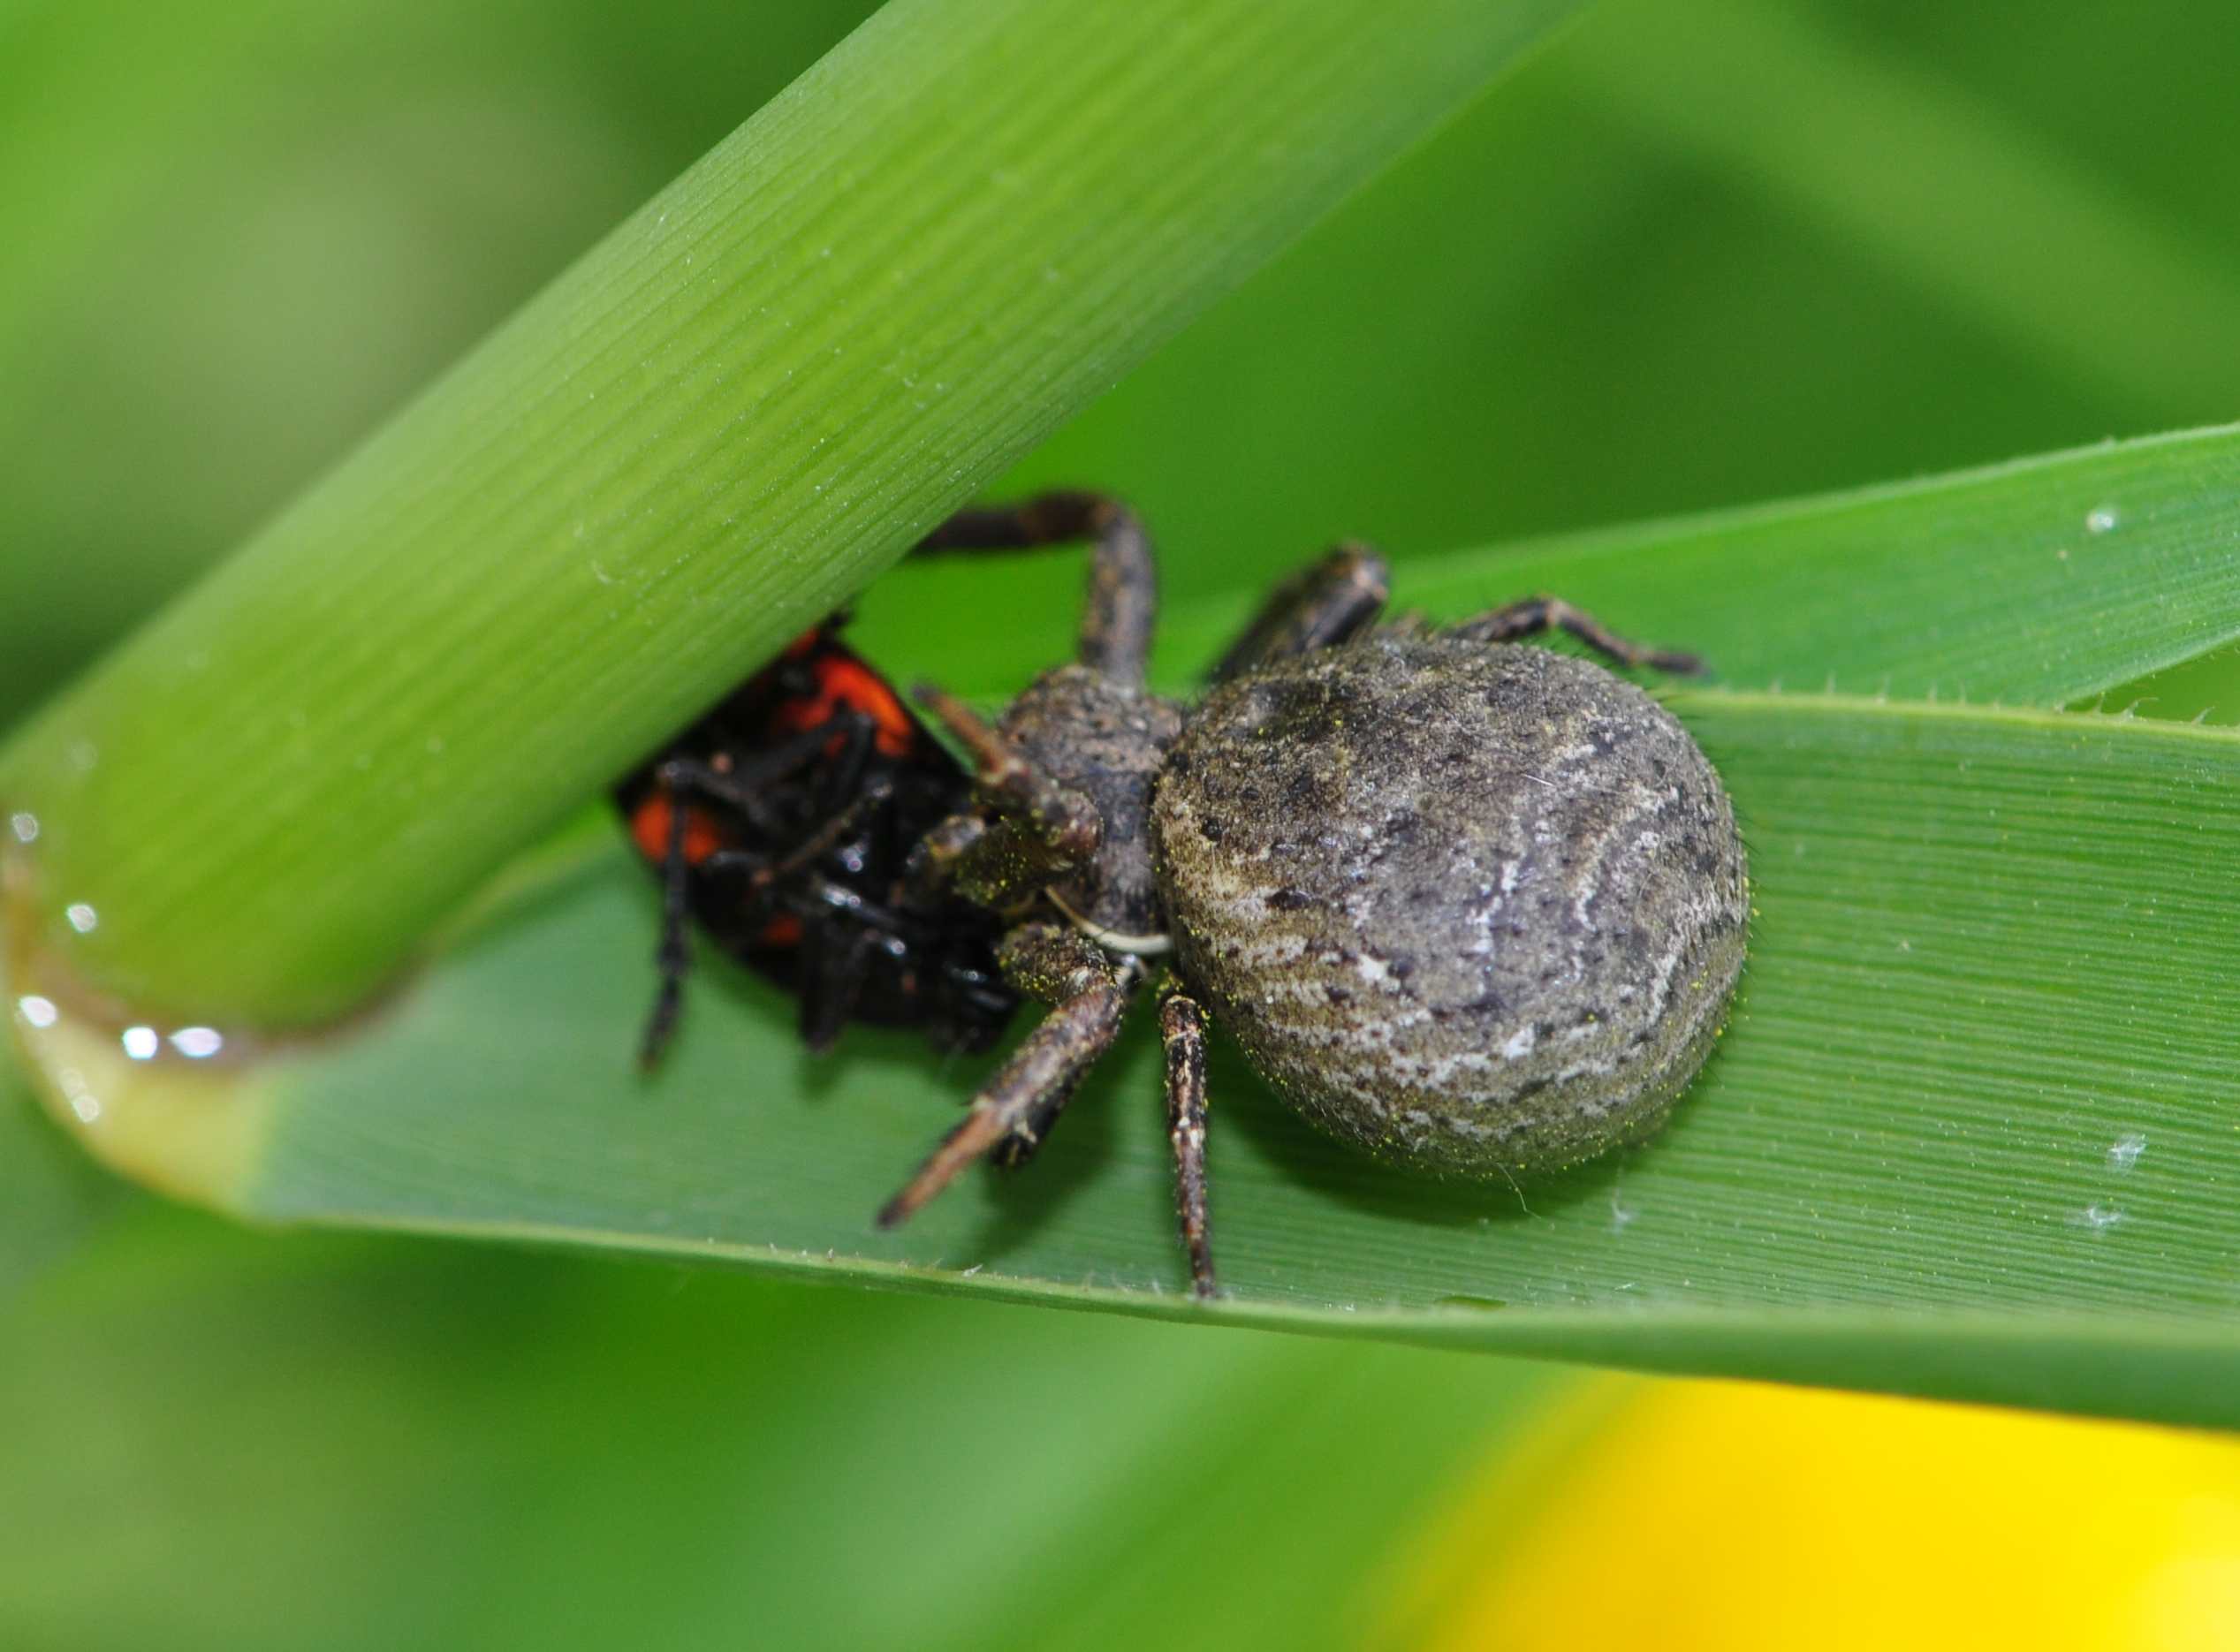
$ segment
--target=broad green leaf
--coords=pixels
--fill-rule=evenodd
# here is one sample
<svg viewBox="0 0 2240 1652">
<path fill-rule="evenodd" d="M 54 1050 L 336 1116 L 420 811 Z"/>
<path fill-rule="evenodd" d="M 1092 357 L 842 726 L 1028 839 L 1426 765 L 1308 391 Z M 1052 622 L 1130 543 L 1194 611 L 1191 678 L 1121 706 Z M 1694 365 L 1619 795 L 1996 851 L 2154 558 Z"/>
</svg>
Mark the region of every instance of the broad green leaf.
<svg viewBox="0 0 2240 1652">
<path fill-rule="evenodd" d="M 1648 129 L 1666 146 L 1769 195 L 2013 346 L 2016 356 L 2105 388 L 2133 407 L 2229 408 L 2231 390 L 2221 361 L 2240 338 L 2233 311 L 2239 287 L 2213 246 L 2106 183 L 2096 155 L 2069 153 L 1932 65 L 1909 61 L 1880 30 L 1870 34 L 1833 8 L 1798 8 L 1755 0 L 1712 0 L 1685 10 L 1636 6 L 1620 27 L 1594 27 L 1594 48 L 1565 67 L 1609 118 Z M 1718 98 L 1672 64 L 1710 42 L 1736 72 L 1723 75 Z M 2016 281 L 2013 272 L 2054 258 L 2063 267 L 2058 280 Z M 1893 165 L 1895 155 L 1934 155 L 1932 167 Z"/>
<path fill-rule="evenodd" d="M 1648 529 L 1528 557 L 1452 558 L 1412 595 L 1452 613 L 1511 590 L 1521 565 L 1662 640 L 1696 643 L 1783 689 L 1694 688 L 1670 697 L 1727 778 L 1751 848 L 1757 913 L 1745 986 L 1722 1048 L 1662 1139 L 1571 1175 L 1518 1189 L 1435 1186 L 1378 1169 L 1310 1133 L 1231 1058 L 1213 1073 L 1216 1244 L 1231 1300 L 1206 1309 L 1181 1299 L 1153 1048 L 1139 1035 L 1090 1080 L 1032 1171 L 962 1185 L 900 1235 L 874 1235 L 869 1220 L 984 1068 L 930 1061 L 908 1038 L 855 1031 L 829 1062 L 800 1052 L 784 997 L 720 965 L 704 972 L 675 1058 L 651 1084 L 628 1072 L 652 930 L 652 892 L 610 828 L 508 903 L 358 1033 L 194 1098 L 178 1061 L 136 1068 L 65 1024 L 44 1053 L 78 1073 L 89 1139 L 150 1173 L 257 1218 L 392 1226 L 694 1256 L 865 1281 L 1694 1370 L 1729 1371 L 2191 1421 L 2240 1423 L 2240 1335 L 2225 1328 L 2240 1297 L 2239 1054 L 2229 1034 L 2240 950 L 2226 913 L 2240 829 L 2220 802 L 2240 780 L 2240 732 L 2140 719 L 1822 691 L 1806 669 L 2056 701 L 2221 640 L 2231 602 L 2215 537 L 2234 510 L 2230 433 L 2206 433 L 1861 496 Z M 1189 613 L 1173 629 L 1195 650 L 1219 617 Z"/>
<path fill-rule="evenodd" d="M 118 1214 L 139 1202 L 128 1185 L 103 1171 L 40 1113 L 28 1080 L 11 1061 L 0 1060 L 0 1304 L 4 1304 Z"/>
</svg>

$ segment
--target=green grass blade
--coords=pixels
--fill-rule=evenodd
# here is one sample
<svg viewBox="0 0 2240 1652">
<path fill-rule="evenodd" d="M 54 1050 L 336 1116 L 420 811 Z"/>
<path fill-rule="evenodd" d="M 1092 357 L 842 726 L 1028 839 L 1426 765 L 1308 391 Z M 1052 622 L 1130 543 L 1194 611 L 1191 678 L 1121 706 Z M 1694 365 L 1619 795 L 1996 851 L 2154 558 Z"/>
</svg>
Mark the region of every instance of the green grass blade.
<svg viewBox="0 0 2240 1652">
<path fill-rule="evenodd" d="M 46 944 L 97 993 L 143 1009 L 262 1026 L 314 1023 L 356 1006 L 481 879 L 674 728 L 786 634 L 860 587 L 885 559 L 1455 109 L 1566 4 L 1566 0 L 1414 0 L 1373 9 L 1338 4 L 897 0 L 622 227 L 253 543 L 22 731 L 0 759 L 0 794 L 43 822 L 31 896 Z"/>
<path fill-rule="evenodd" d="M 1720 0 L 1683 11 L 1636 4 L 1598 18 L 1568 74 L 1608 117 L 1644 128 L 1660 151 L 1690 154 L 1709 171 L 1757 192 L 1897 271 L 2035 369 L 2053 367 L 2146 418 L 2174 405 L 2206 418 L 2230 407 L 2230 381 L 2223 364 L 2240 343 L 2235 301 L 2240 292 L 2218 246 L 2109 185 L 2098 154 L 2072 152 L 1931 64 L 1908 61 L 1871 27 L 1830 27 L 1834 10 Z M 2016 282 L 2016 270 L 2058 261 L 2059 279 Z M 1934 157 L 1927 165 L 1893 163 L 1900 156 Z"/>
<path fill-rule="evenodd" d="M 2230 550 L 2240 530 L 2240 428 L 2224 427 L 2044 456 L 1944 477 L 1667 522 L 1621 527 L 1407 564 L 1396 596 L 1438 614 L 1464 614 L 1537 589 L 1556 592 L 1633 633 L 1699 650 L 1724 684 L 2045 707 L 2077 703 L 2143 675 L 2202 656 L 2240 637 L 2240 561 Z M 1231 607 L 1192 614 L 1173 630 L 1177 653 L 1191 662 L 1209 656 L 1247 607 L 1241 595 Z"/>
</svg>

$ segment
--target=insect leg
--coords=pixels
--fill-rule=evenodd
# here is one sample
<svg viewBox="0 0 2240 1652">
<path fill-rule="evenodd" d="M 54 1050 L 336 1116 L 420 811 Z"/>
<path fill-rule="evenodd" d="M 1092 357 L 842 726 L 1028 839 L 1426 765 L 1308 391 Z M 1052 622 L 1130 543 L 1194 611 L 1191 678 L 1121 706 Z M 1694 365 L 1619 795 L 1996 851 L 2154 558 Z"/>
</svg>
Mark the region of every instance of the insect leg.
<svg viewBox="0 0 2240 1652">
<path fill-rule="evenodd" d="M 658 764 L 654 772 L 655 783 L 672 800 L 661 865 L 663 905 L 661 936 L 656 951 L 658 988 L 641 1039 L 639 1065 L 649 1072 L 658 1066 L 674 1034 L 692 962 L 689 932 L 691 877 L 747 870 L 757 890 L 819 854 L 847 829 L 850 810 L 810 836 L 778 866 L 730 848 L 702 854 L 696 863 L 687 853 L 687 830 L 693 815 L 684 800 L 696 796 L 738 809 L 761 831 L 773 831 L 763 789 L 814 762 L 837 735 L 868 751 L 872 731 L 869 720 L 852 712 L 834 720 L 840 727 L 816 730 L 791 738 L 749 761 L 721 769 L 694 758 L 673 758 Z M 874 800 L 884 794 L 875 790 L 865 796 Z"/>
<path fill-rule="evenodd" d="M 856 796 L 840 807 L 780 858 L 758 866 L 751 874 L 750 885 L 759 890 L 798 874 L 838 845 L 849 831 L 859 826 L 869 813 L 892 800 L 892 785 L 881 780 L 867 784 Z"/>
<path fill-rule="evenodd" d="M 827 733 L 826 750 L 818 776 L 817 806 L 829 812 L 843 809 L 862 791 L 875 746 L 877 729 L 870 718 L 858 711 L 836 712 L 826 727 L 838 734 Z"/>
<path fill-rule="evenodd" d="M 1333 646 L 1353 638 L 1374 623 L 1386 599 L 1389 583 L 1386 561 L 1370 547 L 1351 543 L 1339 546 L 1272 591 L 1255 617 L 1211 672 L 1211 681 L 1220 683 L 1261 664 Z"/>
<path fill-rule="evenodd" d="M 689 932 L 688 880 L 691 870 L 687 853 L 687 810 L 674 807 L 670 811 L 667 837 L 662 866 L 663 905 L 661 932 L 655 956 L 658 980 L 656 998 L 641 1037 L 639 1064 L 642 1071 L 651 1072 L 658 1066 L 672 1039 L 681 1006 L 683 987 L 693 963 Z"/>
<path fill-rule="evenodd" d="M 1553 629 L 1565 631 L 1599 653 L 1623 664 L 1682 674 L 1695 674 L 1704 670 L 1702 660 L 1691 654 L 1655 649 L 1633 642 L 1607 629 L 1594 618 L 1560 599 L 1544 595 L 1521 600 L 1447 628 L 1439 634 L 1487 642 L 1507 642 Z"/>
<path fill-rule="evenodd" d="M 1171 985 L 1163 997 L 1160 1008 L 1168 1132 L 1175 1162 L 1177 1210 L 1181 1239 L 1189 1260 L 1194 1288 L 1200 1299 L 1219 1295 L 1211 1250 L 1204 1149 L 1207 1116 L 1205 1086 L 1205 1019 L 1196 1001 Z"/>
<path fill-rule="evenodd" d="M 834 719 L 835 726 L 816 729 L 791 737 L 748 760 L 719 769 L 697 758 L 680 757 L 663 761 L 654 769 L 655 783 L 675 797 L 696 796 L 737 809 L 761 831 L 772 834 L 784 829 L 770 819 L 765 790 L 774 782 L 794 774 L 816 762 L 836 737 L 846 737 L 859 724 L 869 724 L 859 714 L 847 713 Z"/>
<path fill-rule="evenodd" d="M 822 1054 L 831 1050 L 862 993 L 873 940 L 862 928 L 834 919 L 805 924 L 802 935 L 800 1027 L 802 1043 L 814 1054 Z"/>
<path fill-rule="evenodd" d="M 1103 495 L 1076 489 L 1047 492 L 1014 505 L 968 507 L 934 529 L 916 548 L 919 554 L 1034 549 L 1091 539 L 1095 542 L 1079 644 L 1080 662 L 1126 687 L 1143 687 L 1156 616 L 1157 584 L 1152 543 L 1139 519 L 1121 503 Z"/>
<path fill-rule="evenodd" d="M 877 1214 L 882 1228 L 898 1225 L 942 1191 L 961 1169 L 1033 1118 L 1055 1097 L 1069 1093 L 1111 1045 L 1119 1030 L 1135 977 L 1131 965 L 1117 965 L 1069 926 L 1037 923 L 1023 926 L 1006 937 L 1001 949 L 1005 973 L 1021 990 L 1054 1006 L 976 1096 L 966 1117 L 946 1134 L 912 1178 Z"/>
</svg>

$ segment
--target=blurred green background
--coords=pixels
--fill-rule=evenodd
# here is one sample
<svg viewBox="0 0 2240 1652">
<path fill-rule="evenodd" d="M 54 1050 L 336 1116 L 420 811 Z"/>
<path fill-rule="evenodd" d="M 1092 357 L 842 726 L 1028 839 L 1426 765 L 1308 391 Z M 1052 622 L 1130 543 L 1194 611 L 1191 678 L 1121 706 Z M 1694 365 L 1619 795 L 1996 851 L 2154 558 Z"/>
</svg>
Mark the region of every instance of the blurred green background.
<svg viewBox="0 0 2240 1652">
<path fill-rule="evenodd" d="M 731 1276 L 361 1239 L 257 1238 L 118 1192 L 0 1094 L 0 1639 L 22 1646 L 1352 1644 L 1409 1535 L 1571 1379 L 1493 1360 L 787 1286 Z M 2240 342 L 2240 222 L 2229 208 L 2240 17 L 2205 5 L 1950 7 L 1885 1 L 1680 5 L 1606 4 L 1048 445 L 1021 481 L 1082 480 L 1128 494 L 1161 532 L 1175 595 L 1221 589 L 1346 534 L 1409 553 L 1891 478 L 2231 417 Z M 566 261 L 846 33 L 865 7 L 817 4 L 221 0 L 178 12 L 110 0 L 18 0 L 0 18 L 0 722 L 11 719 L 243 536 Z M 1024 567 L 996 587 L 946 568 L 907 570 L 864 605 L 870 640 L 991 604 L 1061 632 L 1075 571 Z M 2165 713 L 2235 702 L 2229 658 L 2158 686 Z"/>
</svg>

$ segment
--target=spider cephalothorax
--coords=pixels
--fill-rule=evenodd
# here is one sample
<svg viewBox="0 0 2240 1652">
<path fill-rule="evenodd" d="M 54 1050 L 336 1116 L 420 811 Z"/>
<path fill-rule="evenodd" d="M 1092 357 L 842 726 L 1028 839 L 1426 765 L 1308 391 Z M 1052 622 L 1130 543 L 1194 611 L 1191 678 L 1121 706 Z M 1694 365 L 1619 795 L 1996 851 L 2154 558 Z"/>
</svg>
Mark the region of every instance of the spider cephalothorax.
<svg viewBox="0 0 2240 1652">
<path fill-rule="evenodd" d="M 1144 690 L 1154 602 L 1150 547 L 1130 513 L 1096 495 L 1063 494 L 953 519 L 928 548 L 1017 547 L 1092 536 L 1096 548 L 1078 661 L 1042 675 L 991 728 L 945 693 L 920 694 L 977 762 L 973 807 L 934 826 L 917 850 L 914 885 L 922 901 L 952 890 L 1006 923 L 995 954 L 1011 985 L 1052 1007 L 881 1218 L 900 1221 L 982 1153 L 1029 1154 L 1117 1032 L 1128 1001 L 1162 954 L 1161 1023 L 1181 1228 L 1198 1292 L 1213 1293 L 1204 1166 L 1205 1012 L 1226 1023 L 1271 1087 L 1316 1125 L 1385 1157 L 1440 1174 L 1497 1178 L 1561 1167 L 1653 1130 L 1707 1054 L 1742 965 L 1748 906 L 1743 850 L 1719 778 L 1682 725 L 1642 690 L 1581 659 L 1507 645 L 1553 626 L 1626 664 L 1693 671 L 1692 657 L 1638 648 L 1558 600 L 1535 597 L 1436 631 L 1411 622 L 1376 629 L 1386 591 L 1384 565 L 1365 549 L 1341 547 L 1275 593 L 1214 672 L 1215 687 L 1192 708 Z"/>
</svg>

